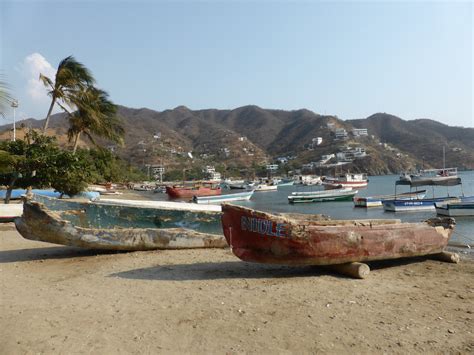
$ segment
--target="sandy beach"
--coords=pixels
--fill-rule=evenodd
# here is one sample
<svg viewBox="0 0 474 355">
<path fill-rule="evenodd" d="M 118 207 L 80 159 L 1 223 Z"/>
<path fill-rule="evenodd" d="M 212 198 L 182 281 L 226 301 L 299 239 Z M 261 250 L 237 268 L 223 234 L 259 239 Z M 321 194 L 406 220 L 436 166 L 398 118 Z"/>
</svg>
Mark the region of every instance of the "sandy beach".
<svg viewBox="0 0 474 355">
<path fill-rule="evenodd" d="M 116 253 L 101 253 L 22 239 L 11 223 L 0 225 L 0 266 L 1 270 L 0 347 L 5 354 L 32 353 L 253 353 L 382 353 L 472 353 L 474 349 L 474 261 L 464 259 L 459 265 L 424 259 L 371 263 L 372 271 L 366 280 L 356 280 L 334 274 L 324 269 L 313 267 L 294 268 L 242 263 L 227 249 L 213 249 Z"/>
</svg>

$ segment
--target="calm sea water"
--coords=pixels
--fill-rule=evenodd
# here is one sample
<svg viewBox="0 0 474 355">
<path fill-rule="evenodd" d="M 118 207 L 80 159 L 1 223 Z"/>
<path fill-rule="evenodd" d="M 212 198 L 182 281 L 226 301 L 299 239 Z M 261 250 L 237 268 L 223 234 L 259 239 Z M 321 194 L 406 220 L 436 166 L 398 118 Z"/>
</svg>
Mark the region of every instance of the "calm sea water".
<svg viewBox="0 0 474 355">
<path fill-rule="evenodd" d="M 436 216 L 436 212 L 384 212 L 383 207 L 377 208 L 355 208 L 352 201 L 348 201 L 313 203 L 289 204 L 287 198 L 293 191 L 303 191 L 322 190 L 320 186 L 315 187 L 294 185 L 281 187 L 278 191 L 266 192 L 255 192 L 250 201 L 242 201 L 237 203 L 262 211 L 271 212 L 314 214 L 325 214 L 334 219 L 398 219 L 409 222 L 419 222 Z M 434 191 L 435 196 L 459 196 L 463 194 L 467 196 L 474 196 L 474 171 L 459 172 L 463 185 L 448 187 L 424 187 L 419 189 L 426 189 L 429 198 Z M 359 190 L 358 196 L 368 196 L 384 194 L 391 194 L 395 192 L 395 181 L 399 179 L 399 175 L 388 175 L 384 176 L 369 176 L 369 183 L 367 188 Z M 450 241 L 465 244 L 474 245 L 474 217 L 456 217 L 456 229 Z M 410 190 L 404 186 L 398 186 L 397 192 L 405 192 Z M 164 194 L 153 194 L 156 199 L 166 198 Z"/>
</svg>

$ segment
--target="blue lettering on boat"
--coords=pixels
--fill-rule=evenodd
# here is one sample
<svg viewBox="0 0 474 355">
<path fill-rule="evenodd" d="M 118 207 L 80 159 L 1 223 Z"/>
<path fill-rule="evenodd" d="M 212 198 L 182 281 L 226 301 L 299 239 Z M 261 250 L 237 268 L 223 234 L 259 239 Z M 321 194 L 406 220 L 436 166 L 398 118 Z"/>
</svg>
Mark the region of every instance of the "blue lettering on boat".
<svg viewBox="0 0 474 355">
<path fill-rule="evenodd" d="M 286 223 L 274 223 L 273 221 L 257 218 L 242 216 L 241 219 L 241 229 L 244 231 L 249 231 L 254 232 L 259 234 L 268 236 L 277 237 L 286 237 Z"/>
</svg>

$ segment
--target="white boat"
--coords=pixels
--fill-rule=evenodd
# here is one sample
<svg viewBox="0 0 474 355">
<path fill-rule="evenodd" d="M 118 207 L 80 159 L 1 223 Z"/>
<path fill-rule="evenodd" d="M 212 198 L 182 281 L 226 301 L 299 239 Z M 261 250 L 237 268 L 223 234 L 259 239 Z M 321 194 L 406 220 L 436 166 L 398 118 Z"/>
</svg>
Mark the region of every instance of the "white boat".
<svg viewBox="0 0 474 355">
<path fill-rule="evenodd" d="M 443 168 L 441 169 L 427 169 L 421 170 L 414 174 L 404 173 L 400 176 L 400 181 L 404 181 L 412 184 L 412 186 L 416 186 L 429 185 L 441 183 L 452 180 L 457 178 L 458 176 L 457 168 Z"/>
<path fill-rule="evenodd" d="M 294 183 L 295 185 L 299 184 L 307 186 L 319 185 L 323 184 L 320 176 L 314 175 L 296 175 L 293 177 Z"/>
<path fill-rule="evenodd" d="M 445 202 L 437 203 L 435 204 L 436 212 L 439 215 L 454 217 L 463 216 L 474 216 L 474 197 L 470 197 L 466 198 L 463 198 L 456 200 Z"/>
<path fill-rule="evenodd" d="M 324 190 L 320 191 L 304 192 L 293 192 L 288 198 L 289 203 L 317 202 L 334 201 L 339 201 L 350 200 L 358 191 L 351 188 L 344 188 L 342 189 Z"/>
<path fill-rule="evenodd" d="M 340 188 L 341 187 L 362 188 L 367 187 L 368 183 L 368 179 L 366 173 L 345 173 L 347 174 L 342 174 L 335 177 L 326 177 L 323 182 L 326 189 Z"/>
<path fill-rule="evenodd" d="M 173 210 L 196 211 L 221 212 L 221 207 L 218 205 L 200 205 L 193 203 L 182 202 L 166 201 L 137 200 L 111 199 L 101 199 L 100 202 L 95 203 L 98 205 L 112 205 L 121 206 L 142 207 L 159 209 L 166 210 Z"/>
<path fill-rule="evenodd" d="M 251 191 L 246 191 L 237 193 L 217 195 L 213 196 L 194 196 L 193 201 L 198 204 L 219 204 L 223 202 L 235 201 L 244 200 L 250 200 L 250 199 L 254 192 L 254 190 L 249 190 Z"/>
<path fill-rule="evenodd" d="M 256 192 L 271 191 L 275 191 L 278 189 L 278 185 L 268 184 L 266 184 L 262 183 L 264 184 L 259 184 L 255 186 L 255 190 Z"/>
</svg>

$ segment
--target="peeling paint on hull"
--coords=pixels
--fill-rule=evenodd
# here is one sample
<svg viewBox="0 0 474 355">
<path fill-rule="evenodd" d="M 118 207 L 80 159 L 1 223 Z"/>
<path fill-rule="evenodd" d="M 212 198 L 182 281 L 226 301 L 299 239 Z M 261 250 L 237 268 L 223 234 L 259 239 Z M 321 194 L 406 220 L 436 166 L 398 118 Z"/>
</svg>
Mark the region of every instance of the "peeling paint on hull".
<svg viewBox="0 0 474 355">
<path fill-rule="evenodd" d="M 417 256 L 440 253 L 446 246 L 454 228 L 455 221 L 451 218 L 435 218 L 423 223 L 402 223 L 398 220 L 360 220 L 346 221 L 309 219 L 307 215 L 276 215 L 257 211 L 243 207 L 226 204 L 222 206 L 223 211 L 222 222 L 224 234 L 234 254 L 244 261 L 290 265 L 326 265 Z M 247 223 L 250 219 L 255 225 Z"/>
<path fill-rule="evenodd" d="M 222 248 L 228 246 L 223 236 L 198 232 L 183 228 L 113 228 L 107 229 L 78 227 L 60 217 L 59 213 L 51 211 L 42 204 L 35 201 L 25 201 L 24 206 L 23 216 L 15 220 L 16 228 L 24 238 L 34 240 L 64 245 L 80 247 L 91 249 L 134 251 L 161 249 L 211 248 Z"/>
</svg>

